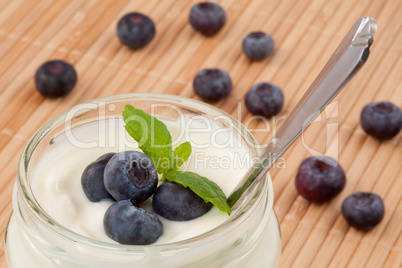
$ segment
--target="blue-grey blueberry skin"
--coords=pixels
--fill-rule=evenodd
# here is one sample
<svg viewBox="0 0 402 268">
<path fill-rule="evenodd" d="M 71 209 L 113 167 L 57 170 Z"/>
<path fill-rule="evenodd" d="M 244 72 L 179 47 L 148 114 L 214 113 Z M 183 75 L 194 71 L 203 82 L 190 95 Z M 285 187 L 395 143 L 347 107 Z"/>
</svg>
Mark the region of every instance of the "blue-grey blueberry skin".
<svg viewBox="0 0 402 268">
<path fill-rule="evenodd" d="M 317 203 L 322 203 L 330 200 L 340 193 L 343 189 L 346 183 L 346 179 L 345 174 L 341 166 L 333 159 L 327 156 L 321 156 L 319 157 L 309 157 L 302 162 L 296 176 L 296 187 L 300 195 L 301 195 L 308 200 Z M 331 163 L 336 164 L 334 166 L 329 163 Z"/>
<path fill-rule="evenodd" d="M 81 177 L 81 184 L 84 192 L 88 199 L 93 202 L 97 202 L 106 199 L 113 199 L 113 198 L 106 189 L 104 183 L 104 172 L 106 165 L 109 161 L 116 153 L 107 153 L 98 158 L 97 160 L 91 163 L 85 168 Z"/>
<path fill-rule="evenodd" d="M 122 44 L 132 49 L 138 49 L 143 47 L 149 43 L 154 38 L 156 31 L 154 23 L 149 17 L 143 14 L 136 12 L 125 14 L 120 20 L 117 25 L 117 34 L 119 39 Z"/>
<path fill-rule="evenodd" d="M 277 86 L 271 83 L 261 82 L 250 88 L 245 97 L 245 103 L 247 108 L 251 113 L 255 115 L 259 115 L 267 118 L 278 114 L 282 110 L 284 102 L 284 97 L 281 89 Z"/>
<path fill-rule="evenodd" d="M 350 195 L 343 201 L 342 208 L 342 213 L 347 222 L 353 227 L 357 229 L 363 231 L 368 231 L 372 229 L 381 222 L 384 216 L 385 211 L 383 202 L 380 196 L 376 194 L 368 192 L 355 192 Z"/>
<path fill-rule="evenodd" d="M 140 204 L 151 196 L 156 190 L 158 182 L 158 174 L 150 158 L 142 152 L 134 151 L 124 151 L 117 154 L 110 159 L 105 168 L 104 175 L 104 182 L 106 190 L 117 200 L 132 200 L 135 204 Z"/>
<path fill-rule="evenodd" d="M 216 3 L 210 2 L 204 2 L 193 5 L 190 11 L 189 21 L 191 26 L 197 31 L 206 36 L 211 36 L 217 33 L 224 25 L 226 21 L 226 14 L 224 10 L 221 6 Z"/>
<path fill-rule="evenodd" d="M 200 71 L 196 76 L 193 81 L 193 88 L 195 93 L 201 98 L 206 101 L 211 102 L 216 102 L 228 96 L 232 89 L 232 82 L 230 77 L 228 73 L 222 69 L 214 68 L 208 68 Z"/>
<path fill-rule="evenodd" d="M 69 63 L 65 61 L 61 60 L 52 60 L 44 63 L 38 68 L 35 74 L 35 85 L 38 91 L 44 96 L 50 98 L 55 98 L 64 96 L 71 92 L 75 85 L 77 81 L 77 74 L 73 66 Z"/>
<path fill-rule="evenodd" d="M 255 61 L 259 61 L 263 60 L 269 56 L 273 53 L 275 47 L 275 43 L 272 37 L 266 33 L 260 32 L 254 32 L 247 35 L 243 40 L 242 45 L 242 49 L 244 53 L 250 60 Z"/>
<path fill-rule="evenodd" d="M 367 104 L 363 109 L 361 113 L 360 120 L 362 127 L 365 131 L 368 134 L 379 140 L 387 140 L 392 138 L 398 134 L 402 127 L 402 114 L 401 110 L 397 106 L 390 102 L 387 102 L 376 102 Z"/>
<path fill-rule="evenodd" d="M 203 215 L 211 209 L 213 205 L 209 202 L 207 203 L 200 197 L 188 188 L 186 188 L 178 184 L 170 182 L 165 182 L 159 186 L 157 190 L 154 194 L 152 202 L 153 210 L 159 215 L 167 219 L 174 221 L 186 221 L 194 219 Z"/>
<path fill-rule="evenodd" d="M 109 207 L 104 216 L 104 228 L 107 235 L 112 239 L 119 243 L 127 245 L 148 245 L 154 243 L 163 233 L 163 224 L 155 213 L 151 211 L 146 211 L 143 209 L 138 207 L 129 200 L 123 200 L 114 203 Z"/>
</svg>

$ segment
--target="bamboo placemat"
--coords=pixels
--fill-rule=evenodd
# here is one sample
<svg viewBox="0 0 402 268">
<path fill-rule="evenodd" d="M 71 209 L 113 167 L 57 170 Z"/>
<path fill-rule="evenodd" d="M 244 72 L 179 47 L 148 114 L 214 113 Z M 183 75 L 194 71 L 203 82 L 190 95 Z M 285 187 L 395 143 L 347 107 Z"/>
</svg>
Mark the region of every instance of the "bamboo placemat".
<svg viewBox="0 0 402 268">
<path fill-rule="evenodd" d="M 78 103 L 99 97 L 128 92 L 153 92 L 173 94 L 197 99 L 192 90 L 192 79 L 202 67 L 217 67 L 226 69 L 232 77 L 234 89 L 228 98 L 214 105 L 237 118 L 249 127 L 262 145 L 271 137 L 274 125 L 281 124 L 280 116 L 286 116 L 306 90 L 356 19 L 362 15 L 376 18 L 379 25 L 367 64 L 323 114 L 320 122 L 314 123 L 304 135 L 304 140 L 299 139 L 284 155 L 280 164 L 271 171 L 275 192 L 275 208 L 281 225 L 283 240 L 283 251 L 279 267 L 402 267 L 402 205 L 401 134 L 388 142 L 378 142 L 364 133 L 359 123 L 360 112 L 364 105 L 372 101 L 389 100 L 402 107 L 402 0 L 220 0 L 228 15 L 226 26 L 215 36 L 206 38 L 194 32 L 188 24 L 189 9 L 195 1 L 177 0 L 86 0 L 0 0 L 0 232 L 1 236 L 0 255 L 0 267 L 6 267 L 4 253 L 4 234 L 8 218 L 12 211 L 11 197 L 19 156 L 29 137 L 45 122 L 55 115 Z M 309 154 L 307 147 L 334 157 L 338 156 L 347 176 L 347 186 L 335 200 L 322 205 L 313 205 L 297 195 L 293 180 L 300 162 Z M 368 233 L 359 232 L 349 227 L 339 211 L 344 197 L 357 190 L 373 191 L 383 197 L 386 209 L 385 217 L 380 225 Z M 47 59 L 63 58 L 74 65 L 79 75 L 79 82 L 71 94 L 64 98 L 53 100 L 44 99 L 34 88 L 33 75 L 37 67 Z M 284 91 L 285 105 L 280 115 L 268 125 L 261 121 L 252 120 L 242 101 L 247 90 L 258 81 L 270 81 L 280 86 Z M 156 22 L 157 36 L 147 47 L 138 51 L 130 51 L 120 45 L 115 32 L 116 21 L 128 11 L 139 11 L 149 15 Z M 241 51 L 241 40 L 248 32 L 261 30 L 271 34 L 277 45 L 274 55 L 265 61 L 256 63 L 248 61 Z"/>
</svg>

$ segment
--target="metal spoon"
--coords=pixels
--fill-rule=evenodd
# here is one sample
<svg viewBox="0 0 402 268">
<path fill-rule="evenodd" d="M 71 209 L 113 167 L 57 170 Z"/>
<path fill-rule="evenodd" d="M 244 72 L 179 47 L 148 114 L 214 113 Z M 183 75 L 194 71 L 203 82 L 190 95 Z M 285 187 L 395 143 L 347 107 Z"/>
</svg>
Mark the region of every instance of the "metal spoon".
<svg viewBox="0 0 402 268">
<path fill-rule="evenodd" d="M 246 191 L 248 189 L 256 186 L 275 162 L 302 132 L 349 81 L 363 65 L 367 60 L 369 53 L 369 49 L 373 41 L 373 36 L 377 28 L 377 24 L 375 19 L 367 17 L 360 17 L 341 42 L 339 46 L 324 67 L 317 77 L 273 138 L 270 141 L 257 160 L 258 165 L 249 169 L 246 174 L 238 184 L 227 200 L 230 207 L 233 207 L 236 203 Z"/>
</svg>

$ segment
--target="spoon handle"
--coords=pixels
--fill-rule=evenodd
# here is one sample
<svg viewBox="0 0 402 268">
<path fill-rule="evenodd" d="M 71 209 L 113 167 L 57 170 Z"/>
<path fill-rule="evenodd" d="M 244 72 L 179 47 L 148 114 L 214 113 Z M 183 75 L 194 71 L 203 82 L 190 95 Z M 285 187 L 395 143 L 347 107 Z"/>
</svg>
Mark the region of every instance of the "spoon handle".
<svg viewBox="0 0 402 268">
<path fill-rule="evenodd" d="M 275 135 L 270 141 L 259 157 L 260 158 L 253 162 L 258 164 L 250 168 L 246 174 L 238 184 L 227 200 L 230 207 L 233 207 L 247 189 L 261 180 L 274 163 L 302 132 L 325 107 L 340 91 L 366 62 L 369 54 L 369 49 L 373 41 L 373 36 L 377 28 L 377 23 L 373 18 L 365 17 L 360 17 L 342 41 L 322 70 Z"/>
</svg>

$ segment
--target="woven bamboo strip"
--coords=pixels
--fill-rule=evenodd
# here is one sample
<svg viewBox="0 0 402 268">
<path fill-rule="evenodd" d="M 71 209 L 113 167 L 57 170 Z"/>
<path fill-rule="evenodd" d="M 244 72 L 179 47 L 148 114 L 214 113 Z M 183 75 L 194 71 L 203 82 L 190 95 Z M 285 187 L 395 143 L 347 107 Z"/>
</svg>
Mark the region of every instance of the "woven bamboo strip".
<svg viewBox="0 0 402 268">
<path fill-rule="evenodd" d="M 382 267 L 387 268 L 398 268 L 402 266 L 402 235 L 399 235 L 399 238 L 388 257 L 386 261 Z"/>
<path fill-rule="evenodd" d="M 37 40 L 39 44 L 47 44 L 46 46 L 42 45 L 38 46 L 31 46 L 29 50 L 27 50 L 5 70 L 0 73 L 0 83 L 3 87 L 0 96 L 1 107 L 6 107 L 6 104 L 10 103 L 10 100 L 17 101 L 21 98 L 20 102 L 16 102 L 20 105 L 24 104 L 23 100 L 28 96 L 28 98 L 35 97 L 41 97 L 36 94 L 32 94 L 32 87 L 29 87 L 26 94 L 21 89 L 28 81 L 30 86 L 32 86 L 32 79 L 34 71 L 44 60 L 50 58 L 52 54 L 64 39 L 71 35 L 75 28 L 79 26 L 81 22 L 85 19 L 87 12 L 97 3 L 94 1 L 89 1 L 78 10 L 72 4 L 66 11 L 68 22 L 68 24 L 63 16 L 59 16 L 53 23 L 49 25 Z M 3 119 L 6 118 L 5 122 L 1 121 L 1 130 L 6 126 L 2 124 L 7 124 L 10 119 L 0 114 Z M 26 105 L 29 109 L 35 108 L 38 104 L 38 101 L 36 101 L 33 107 Z M 1 109 L 0 113 L 4 111 L 8 111 L 8 109 Z M 73 14 L 72 18 L 68 15 Z"/>
<path fill-rule="evenodd" d="M 400 224 L 402 221 L 402 207 L 401 205 L 402 201 L 401 197 L 398 201 L 393 201 L 398 205 L 395 211 L 392 215 L 392 219 L 390 220 L 388 225 L 384 227 L 384 231 L 378 241 L 375 241 L 368 239 L 363 238 L 357 250 L 354 254 L 349 266 L 353 266 L 354 260 L 362 259 L 358 261 L 366 266 L 364 267 L 382 267 L 391 250 L 394 246 L 397 239 L 401 234 L 402 230 L 402 225 Z M 359 251 L 368 250 L 362 254 L 358 254 Z M 400 173 L 399 176 L 402 176 Z"/>
</svg>

